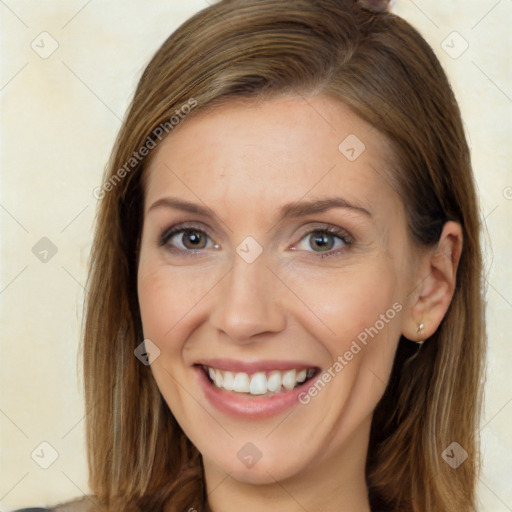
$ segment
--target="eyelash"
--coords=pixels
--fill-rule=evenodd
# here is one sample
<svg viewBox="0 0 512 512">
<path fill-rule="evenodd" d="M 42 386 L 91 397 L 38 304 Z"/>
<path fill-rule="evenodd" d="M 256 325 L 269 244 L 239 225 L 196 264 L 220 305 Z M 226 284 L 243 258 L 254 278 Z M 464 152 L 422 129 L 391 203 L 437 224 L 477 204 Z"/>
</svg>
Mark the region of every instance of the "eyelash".
<svg viewBox="0 0 512 512">
<path fill-rule="evenodd" d="M 326 252 L 308 251 L 305 252 L 312 252 L 316 257 L 323 258 L 340 255 L 348 247 L 354 244 L 354 240 L 350 234 L 344 229 L 328 225 L 320 226 L 310 230 L 302 235 L 299 241 L 300 242 L 314 233 L 328 234 L 333 235 L 340 239 L 345 246 L 336 250 L 332 249 Z M 175 235 L 189 231 L 194 231 L 207 236 L 211 240 L 212 238 L 207 231 L 192 224 L 181 224 L 164 230 L 160 236 L 158 245 L 164 248 Z M 194 256 L 204 251 L 206 249 L 190 250 L 186 250 L 174 247 L 168 247 L 172 252 L 187 253 L 187 255 Z"/>
</svg>

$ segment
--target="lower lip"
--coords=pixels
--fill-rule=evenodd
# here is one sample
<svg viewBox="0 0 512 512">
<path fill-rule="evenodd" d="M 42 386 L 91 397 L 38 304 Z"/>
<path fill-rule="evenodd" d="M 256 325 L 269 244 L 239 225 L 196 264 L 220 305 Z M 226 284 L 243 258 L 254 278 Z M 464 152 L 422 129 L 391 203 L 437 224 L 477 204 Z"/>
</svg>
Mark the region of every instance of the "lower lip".
<svg viewBox="0 0 512 512">
<path fill-rule="evenodd" d="M 212 384 L 201 367 L 196 367 L 195 369 L 206 399 L 217 409 L 224 413 L 238 418 L 261 419 L 268 418 L 279 414 L 299 404 L 299 395 L 308 391 L 309 387 L 314 384 L 315 379 L 311 379 L 304 384 L 292 390 L 280 393 L 268 398 L 262 398 L 247 396 L 219 388 Z"/>
</svg>

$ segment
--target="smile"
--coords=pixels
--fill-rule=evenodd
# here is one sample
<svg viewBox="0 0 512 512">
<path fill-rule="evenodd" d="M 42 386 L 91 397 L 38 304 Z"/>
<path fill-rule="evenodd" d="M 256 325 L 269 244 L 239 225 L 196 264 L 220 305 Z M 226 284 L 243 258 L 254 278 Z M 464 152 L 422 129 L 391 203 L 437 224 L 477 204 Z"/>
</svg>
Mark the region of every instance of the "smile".
<svg viewBox="0 0 512 512">
<path fill-rule="evenodd" d="M 315 368 L 292 369 L 285 371 L 274 370 L 268 372 L 260 371 L 250 375 L 245 372 L 224 371 L 214 367 L 202 366 L 207 374 L 210 382 L 218 388 L 237 393 L 271 397 L 275 394 L 292 390 L 304 383 L 315 375 Z"/>
<path fill-rule="evenodd" d="M 195 362 L 194 369 L 204 397 L 209 404 L 222 413 L 243 420 L 252 420 L 270 418 L 300 404 L 299 395 L 304 392 L 315 383 L 315 377 L 321 372 L 320 368 L 306 365 L 302 363 L 261 362 L 244 363 L 232 360 L 211 360 Z"/>
</svg>

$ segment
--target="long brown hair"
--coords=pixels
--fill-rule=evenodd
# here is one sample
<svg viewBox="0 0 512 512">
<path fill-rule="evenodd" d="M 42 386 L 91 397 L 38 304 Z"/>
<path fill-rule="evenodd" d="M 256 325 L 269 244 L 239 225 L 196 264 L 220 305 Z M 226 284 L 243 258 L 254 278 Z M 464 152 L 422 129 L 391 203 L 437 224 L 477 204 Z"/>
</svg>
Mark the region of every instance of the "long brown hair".
<svg viewBox="0 0 512 512">
<path fill-rule="evenodd" d="M 83 345 L 90 485 L 100 510 L 142 510 L 209 510 L 200 455 L 184 434 L 161 397 L 150 370 L 133 355 L 143 338 L 136 286 L 138 244 L 143 224 L 144 172 L 151 149 L 174 127 L 173 117 L 183 124 L 195 113 L 241 96 L 261 100 L 283 94 L 325 94 L 343 102 L 390 141 L 396 161 L 393 178 L 404 203 L 411 238 L 419 245 L 434 246 L 446 221 L 454 220 L 462 226 L 464 243 L 453 300 L 438 330 L 417 353 L 410 342 L 401 338 L 389 385 L 374 414 L 367 464 L 367 481 L 373 510 L 424 512 L 467 512 L 476 508 L 475 487 L 479 466 L 477 429 L 480 416 L 484 337 L 478 208 L 469 153 L 456 100 L 447 79 L 433 51 L 415 29 L 394 14 L 369 12 L 350 0 L 224 0 L 194 15 L 166 40 L 145 69 L 115 146 L 101 192 L 88 282 Z M 456 441 L 469 455 L 456 470 L 443 460 L 442 453 Z"/>
</svg>

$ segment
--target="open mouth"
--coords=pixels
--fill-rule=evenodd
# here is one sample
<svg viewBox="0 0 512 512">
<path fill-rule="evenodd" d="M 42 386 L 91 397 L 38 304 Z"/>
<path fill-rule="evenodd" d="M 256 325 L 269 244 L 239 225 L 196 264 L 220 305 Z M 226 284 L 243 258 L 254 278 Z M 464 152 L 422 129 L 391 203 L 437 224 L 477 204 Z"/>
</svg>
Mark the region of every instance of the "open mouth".
<svg viewBox="0 0 512 512">
<path fill-rule="evenodd" d="M 303 385 L 316 376 L 321 371 L 317 368 L 304 368 L 292 369 L 284 371 L 275 370 L 269 371 L 260 371 L 252 373 L 227 371 L 202 365 L 200 367 L 206 376 L 208 381 L 217 388 L 247 397 L 254 396 L 263 398 L 285 393 L 295 389 Z"/>
</svg>

